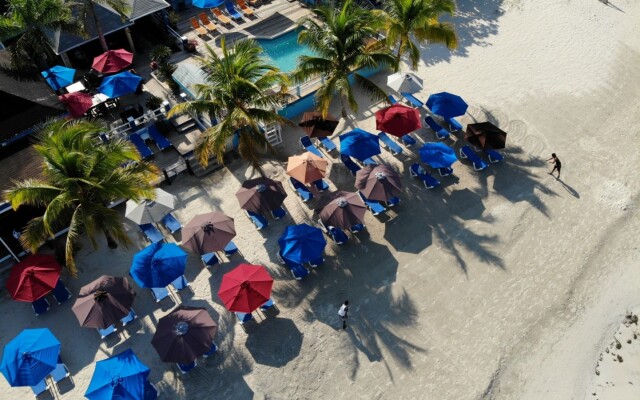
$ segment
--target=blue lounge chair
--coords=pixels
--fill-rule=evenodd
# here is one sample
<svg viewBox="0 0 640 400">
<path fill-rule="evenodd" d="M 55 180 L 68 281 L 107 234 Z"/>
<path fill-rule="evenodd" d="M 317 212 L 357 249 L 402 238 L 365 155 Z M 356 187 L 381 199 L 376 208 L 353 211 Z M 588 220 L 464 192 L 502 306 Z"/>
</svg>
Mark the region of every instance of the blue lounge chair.
<svg viewBox="0 0 640 400">
<path fill-rule="evenodd" d="M 209 358 L 208 357 L 213 355 L 217 352 L 218 348 L 218 347 L 215 342 L 212 342 L 212 345 L 209 350 L 202 355 L 204 359 L 205 358 Z"/>
<path fill-rule="evenodd" d="M 487 168 L 487 163 L 478 156 L 469 146 L 465 145 L 460 150 L 460 157 L 470 159 L 468 160 L 472 162 L 474 170 L 481 171 Z"/>
<path fill-rule="evenodd" d="M 150 241 L 151 243 L 155 243 L 159 242 L 164 241 L 164 238 L 160 231 L 152 224 L 142 224 L 144 225 L 139 225 L 140 228 L 143 233 L 149 242 Z"/>
<path fill-rule="evenodd" d="M 147 131 L 152 140 L 153 140 L 161 151 L 166 149 L 172 146 L 172 143 L 164 136 L 159 132 L 155 125 L 152 125 L 147 128 Z"/>
<path fill-rule="evenodd" d="M 362 162 L 364 166 L 375 166 L 379 164 L 374 160 L 372 158 L 368 158 L 362 161 Z"/>
<path fill-rule="evenodd" d="M 435 132 L 437 138 L 440 139 L 445 139 L 450 137 L 450 132 L 436 122 L 432 117 L 428 116 L 426 117 L 425 118 L 425 122 L 429 127 L 431 129 Z"/>
<path fill-rule="evenodd" d="M 181 276 L 177 278 L 169 284 L 177 291 L 180 291 L 190 286 L 190 284 L 184 275 L 181 275 Z"/>
<path fill-rule="evenodd" d="M 57 284 L 53 290 L 53 295 L 59 305 L 63 303 L 72 297 L 72 295 L 68 288 L 67 288 L 61 280 L 58 280 Z"/>
<path fill-rule="evenodd" d="M 169 213 L 162 219 L 162 223 L 168 231 L 172 234 L 180 230 L 182 227 L 181 223 L 170 213 Z"/>
<path fill-rule="evenodd" d="M 156 400 L 158 397 L 158 391 L 156 387 L 147 380 L 144 385 L 144 395 L 143 400 Z"/>
<path fill-rule="evenodd" d="M 441 176 L 444 177 L 451 175 L 453 173 L 453 169 L 451 168 L 438 168 L 438 171 Z"/>
<path fill-rule="evenodd" d="M 101 337 L 101 339 L 105 339 L 108 336 L 116 332 L 118 332 L 114 324 L 111 325 L 104 329 L 101 329 L 97 328 L 97 330 Z"/>
<path fill-rule="evenodd" d="M 437 179 L 433 177 L 427 172 L 417 163 L 413 163 L 410 167 L 410 175 L 418 178 L 423 181 L 424 185 L 427 189 L 432 189 L 441 184 Z"/>
<path fill-rule="evenodd" d="M 501 162 L 504 158 L 504 156 L 496 150 L 488 149 L 489 150 L 485 150 L 485 154 L 488 156 L 490 163 L 497 163 Z"/>
<path fill-rule="evenodd" d="M 342 162 L 350 171 L 353 176 L 356 176 L 357 171 L 361 169 L 361 167 L 356 164 L 349 156 L 342 154 L 341 153 L 340 158 Z"/>
<path fill-rule="evenodd" d="M 451 130 L 451 131 L 455 132 L 456 131 L 461 131 L 463 130 L 463 126 L 454 118 L 448 118 L 444 120 L 448 123 Z"/>
<path fill-rule="evenodd" d="M 262 305 L 260 306 L 260 310 L 263 311 L 268 311 L 269 309 L 276 308 L 275 302 L 271 299 L 270 299 Z"/>
<path fill-rule="evenodd" d="M 323 156 L 319 149 L 312 143 L 310 138 L 306 136 L 300 137 L 300 141 L 302 148 L 320 157 L 324 157 Z"/>
<path fill-rule="evenodd" d="M 237 246 L 233 241 L 229 241 L 229 243 L 225 246 L 224 251 L 225 256 L 229 257 L 233 255 L 234 254 L 239 252 L 239 250 Z"/>
<path fill-rule="evenodd" d="M 128 137 L 129 139 L 134 145 L 140 154 L 143 159 L 152 156 L 153 154 L 152 150 L 148 147 L 142 138 L 141 138 L 139 133 L 131 133 Z"/>
<path fill-rule="evenodd" d="M 280 249 L 277 253 L 277 257 L 280 264 L 284 265 L 290 268 L 294 266 L 296 264 L 283 257 L 281 253 L 281 251 Z"/>
<path fill-rule="evenodd" d="M 321 265 L 325 262 L 325 260 L 322 256 L 317 259 L 309 261 L 309 263 L 310 267 L 315 268 Z"/>
<path fill-rule="evenodd" d="M 273 218 L 278 219 L 279 219 L 285 216 L 286 214 L 286 213 L 285 209 L 280 206 L 274 210 L 271 211 Z"/>
<path fill-rule="evenodd" d="M 329 184 L 325 181 L 322 179 L 320 179 L 313 182 L 312 182 L 318 191 L 321 192 L 325 191 L 329 189 Z"/>
<path fill-rule="evenodd" d="M 176 363 L 179 369 L 182 374 L 186 374 L 198 365 L 197 364 L 195 359 L 193 362 L 188 364 L 184 364 Z"/>
<path fill-rule="evenodd" d="M 206 268 L 209 268 L 219 263 L 219 259 L 218 258 L 214 252 L 210 253 L 207 253 L 201 256 L 201 259 Z"/>
<path fill-rule="evenodd" d="M 408 92 L 402 92 L 401 95 L 413 106 L 417 108 L 423 107 L 424 103 Z"/>
<path fill-rule="evenodd" d="M 305 185 L 301 182 L 290 176 L 289 181 L 289 182 L 291 186 L 296 192 L 299 196 L 303 202 L 307 202 L 312 199 L 313 199 L 313 195 Z"/>
<path fill-rule="evenodd" d="M 328 227 L 328 232 L 329 236 L 333 239 L 336 244 L 341 245 L 348 241 L 348 236 L 341 229 L 331 226 Z"/>
<path fill-rule="evenodd" d="M 32 302 L 32 307 L 36 315 L 37 316 L 41 315 L 45 313 L 49 310 L 50 306 L 48 300 L 44 297 L 41 298 L 36 300 Z"/>
<path fill-rule="evenodd" d="M 55 369 L 49 375 L 53 381 L 56 385 L 63 380 L 69 377 L 70 373 L 66 365 L 60 361 L 59 359 Z"/>
<path fill-rule="evenodd" d="M 388 95 L 388 99 L 391 105 L 396 104 L 398 102 L 393 95 Z"/>
<path fill-rule="evenodd" d="M 331 140 L 327 137 L 318 138 L 321 145 L 327 152 L 331 152 L 332 151 L 337 150 L 337 147 L 332 140 Z"/>
<path fill-rule="evenodd" d="M 236 312 L 234 313 L 241 325 L 242 324 L 243 324 L 250 321 L 254 319 L 252 314 L 250 313 Z"/>
<path fill-rule="evenodd" d="M 154 298 L 156 302 L 160 302 L 162 300 L 167 297 L 169 297 L 169 292 L 167 288 L 166 287 L 163 287 L 159 288 L 150 288 L 152 295 Z"/>
<path fill-rule="evenodd" d="M 37 397 L 50 389 L 50 385 L 44 379 L 37 384 L 33 386 L 31 386 L 31 389 L 36 397 Z"/>
<path fill-rule="evenodd" d="M 246 210 L 245 209 L 245 213 L 253 223 L 256 227 L 257 230 L 261 230 L 266 227 L 267 227 L 269 223 L 268 222 L 265 217 L 259 214 Z"/>
<path fill-rule="evenodd" d="M 374 200 L 370 200 L 368 199 L 359 191 L 358 193 L 371 213 L 375 216 L 376 216 L 385 211 L 385 209 L 380 202 Z"/>
<path fill-rule="evenodd" d="M 416 144 L 417 142 L 410 134 L 406 134 L 401 137 L 402 142 L 407 146 L 410 147 Z"/>
<path fill-rule="evenodd" d="M 360 232 L 365 229 L 366 226 L 363 224 L 358 224 L 354 225 L 349 228 L 350 232 L 355 234 L 356 233 Z"/>
<path fill-rule="evenodd" d="M 137 316 L 134 310 L 132 308 L 129 313 L 130 314 L 128 314 L 120 320 L 123 326 L 125 326 L 133 321 Z"/>
<path fill-rule="evenodd" d="M 241 14 L 236 10 L 232 2 L 230 1 L 225 1 L 225 7 L 227 11 L 232 18 L 236 20 L 241 20 L 243 19 Z"/>
<path fill-rule="evenodd" d="M 386 203 L 388 207 L 393 207 L 400 203 L 400 198 L 398 197 L 390 197 L 386 202 Z"/>
<path fill-rule="evenodd" d="M 303 266 L 299 264 L 295 264 L 290 268 L 291 270 L 292 276 L 297 280 L 301 280 L 306 277 L 310 273 L 308 269 Z"/>
<path fill-rule="evenodd" d="M 383 145 L 386 146 L 393 155 L 397 155 L 402 153 L 403 149 L 393 140 L 385 133 L 384 132 L 380 132 L 379 131 L 378 136 Z"/>
</svg>

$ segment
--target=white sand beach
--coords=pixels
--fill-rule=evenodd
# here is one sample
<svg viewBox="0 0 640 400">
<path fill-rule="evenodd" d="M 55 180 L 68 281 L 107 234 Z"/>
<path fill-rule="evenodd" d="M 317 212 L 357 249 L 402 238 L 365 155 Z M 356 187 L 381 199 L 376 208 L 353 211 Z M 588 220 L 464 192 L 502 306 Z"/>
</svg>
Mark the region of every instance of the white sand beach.
<svg viewBox="0 0 640 400">
<path fill-rule="evenodd" d="M 442 178 L 443 186 L 429 192 L 408 176 L 408 167 L 417 157 L 416 148 L 397 158 L 384 150 L 381 159 L 403 173 L 405 186 L 401 204 L 382 219 L 367 215 L 368 231 L 341 247 L 329 243 L 326 263 L 300 283 L 276 262 L 277 240 L 286 225 L 314 221 L 312 206 L 302 203 L 289 188 L 285 206 L 288 216 L 258 233 L 243 214 L 233 193 L 254 172 L 239 160 L 202 179 L 184 175 L 164 189 L 176 195 L 180 202 L 174 214 L 184 224 L 197 214 L 218 209 L 235 218 L 238 235 L 234 240 L 243 254 L 207 271 L 192 254 L 186 272 L 194 293 L 176 297 L 179 302 L 206 307 L 220 326 L 216 339 L 221 351 L 186 375 L 160 360 L 150 343 L 158 320 L 172 308 L 172 302 L 155 303 L 147 290 L 139 289 L 134 308 L 140 317 L 116 338 L 102 341 L 94 330 L 80 328 L 68 305 L 54 306 L 46 315 L 35 318 L 28 304 L 12 302 L 4 290 L 0 295 L 0 346 L 27 327 L 49 327 L 62 343 L 62 355 L 72 373 L 73 385 L 64 384 L 58 399 L 82 399 L 93 372 L 95 362 L 130 347 L 151 369 L 150 379 L 159 389 L 162 399 L 436 399 L 440 400 L 567 399 L 631 400 L 640 398 L 640 356 L 637 324 L 624 325 L 626 315 L 640 306 L 640 248 L 638 244 L 640 177 L 640 3 L 634 0 L 613 0 L 608 5 L 596 0 L 458 0 L 457 26 L 461 44 L 452 54 L 440 46 L 426 47 L 418 73 L 424 80 L 424 90 L 415 95 L 424 100 L 432 93 L 447 91 L 461 95 L 471 106 L 462 124 L 489 120 L 508 132 L 506 162 L 476 173 L 466 160 L 454 165 L 455 177 Z M 222 275 L 244 261 L 265 265 L 275 279 L 273 295 L 281 313 L 244 332 L 216 295 Z M 65 279 L 73 293 L 102 274 L 127 275 L 132 255 L 145 245 L 133 225 L 128 225 L 137 245 L 129 249 L 108 250 L 104 242 L 96 252 L 87 244 L 78 252 L 79 280 Z M 374 112 L 382 106 L 363 99 L 359 113 L 343 125 L 375 132 Z M 332 189 L 353 190 L 353 179 L 336 157 L 329 160 Z M 300 128 L 285 128 L 282 155 L 299 153 Z M 11 388 L 0 378 L 0 399 L 30 398 L 30 388 Z M 563 162 L 561 180 L 549 175 L 547 160 L 554 151 Z M 348 330 L 341 330 L 337 310 L 346 298 L 351 304 Z M 286 180 L 282 164 L 267 160 L 265 170 L 272 179 Z M 413 134 L 420 142 L 437 140 L 430 130 Z M 383 86 L 386 76 L 378 75 L 375 80 Z M 614 362 L 612 352 L 624 359 Z"/>
</svg>

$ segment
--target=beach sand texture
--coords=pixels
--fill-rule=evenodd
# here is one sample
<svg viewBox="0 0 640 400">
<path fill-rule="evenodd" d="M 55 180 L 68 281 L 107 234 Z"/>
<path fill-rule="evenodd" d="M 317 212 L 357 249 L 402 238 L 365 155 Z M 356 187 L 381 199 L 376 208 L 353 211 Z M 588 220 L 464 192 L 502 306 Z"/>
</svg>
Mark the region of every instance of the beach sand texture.
<svg viewBox="0 0 640 400">
<path fill-rule="evenodd" d="M 235 218 L 238 235 L 234 240 L 243 254 L 211 270 L 204 270 L 196 256 L 190 255 L 186 276 L 192 283 L 193 293 L 178 297 L 185 304 L 205 306 L 220 325 L 216 340 L 221 351 L 184 376 L 173 365 L 162 363 L 150 343 L 158 320 L 172 308 L 172 302 L 155 303 L 148 292 L 140 288 L 134 306 L 139 318 L 115 338 L 102 341 L 94 330 L 80 328 L 68 305 L 53 306 L 47 315 L 35 318 L 28 304 L 13 303 L 4 290 L 0 299 L 0 345 L 4 345 L 25 327 L 49 327 L 62 343 L 62 355 L 70 369 L 75 387 L 63 384 L 61 399 L 82 399 L 97 361 L 130 347 L 151 369 L 150 378 L 165 399 L 304 399 L 327 398 L 374 399 L 617 399 L 639 399 L 637 342 L 624 354 L 624 363 L 606 367 L 606 376 L 626 376 L 615 367 L 631 368 L 632 389 L 602 390 L 594 371 L 602 351 L 610 345 L 626 314 L 640 303 L 640 252 L 637 245 L 640 150 L 640 3 L 630 0 L 615 0 L 608 6 L 596 0 L 459 0 L 456 20 L 461 46 L 451 54 L 439 45 L 423 49 L 424 61 L 418 72 L 426 83 L 419 99 L 443 90 L 462 95 L 470 105 L 468 115 L 459 119 L 462 123 L 490 120 L 508 132 L 506 162 L 478 173 L 465 161 L 454 165 L 455 176 L 441 179 L 443 186 L 429 192 L 408 176 L 408 167 L 417 157 L 416 148 L 397 158 L 384 150 L 381 159 L 403 173 L 405 186 L 401 204 L 382 219 L 367 215 L 368 230 L 341 247 L 327 245 L 327 264 L 317 268 L 305 281 L 297 282 L 276 260 L 277 240 L 287 224 L 315 221 L 312 206 L 302 203 L 287 186 L 286 217 L 258 233 L 240 209 L 234 195 L 241 182 L 254 174 L 241 160 L 200 180 L 186 175 L 164 189 L 178 196 L 179 204 L 174 214 L 184 224 L 197 214 L 219 209 Z M 222 275 L 244 260 L 265 265 L 275 279 L 273 296 L 281 312 L 244 332 L 216 296 Z M 109 251 L 104 243 L 94 252 L 87 243 L 77 256 L 81 279 L 66 281 L 73 292 L 102 274 L 127 275 L 133 253 L 145 246 L 134 225 L 127 224 L 137 246 Z M 344 129 L 357 126 L 375 133 L 374 113 L 381 105 L 363 101 L 357 118 L 342 122 Z M 335 157 L 330 164 L 331 189 L 352 190 L 353 179 Z M 299 153 L 300 128 L 286 128 L 282 155 Z M 30 388 L 11 388 L 0 378 L 0 398 L 15 399 L 31 397 Z M 351 300 L 349 328 L 343 332 L 336 312 L 345 299 Z M 562 180 L 548 175 L 550 152 L 556 152 L 563 163 Z M 270 178 L 286 181 L 282 164 L 267 160 L 265 170 Z M 432 132 L 424 130 L 413 135 L 421 142 L 436 140 Z M 459 148 L 462 134 L 452 146 Z M 375 77 L 383 85 L 386 76 Z"/>
</svg>

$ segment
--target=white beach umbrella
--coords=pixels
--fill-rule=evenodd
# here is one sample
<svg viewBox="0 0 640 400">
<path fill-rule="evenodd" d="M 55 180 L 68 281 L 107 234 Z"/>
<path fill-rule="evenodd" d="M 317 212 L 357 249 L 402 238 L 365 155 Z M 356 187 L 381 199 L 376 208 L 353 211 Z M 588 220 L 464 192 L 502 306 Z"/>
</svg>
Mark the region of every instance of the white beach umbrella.
<svg viewBox="0 0 640 400">
<path fill-rule="evenodd" d="M 176 201 L 175 196 L 161 189 L 155 189 L 156 196 L 156 200 L 145 200 L 139 203 L 137 203 L 131 200 L 127 201 L 126 206 L 125 217 L 139 225 L 159 222 L 170 212 L 174 209 Z"/>
<path fill-rule="evenodd" d="M 387 79 L 387 86 L 398 92 L 405 92 L 414 93 L 421 90 L 423 87 L 423 80 L 414 74 L 402 72 L 398 72 L 388 76 Z"/>
</svg>

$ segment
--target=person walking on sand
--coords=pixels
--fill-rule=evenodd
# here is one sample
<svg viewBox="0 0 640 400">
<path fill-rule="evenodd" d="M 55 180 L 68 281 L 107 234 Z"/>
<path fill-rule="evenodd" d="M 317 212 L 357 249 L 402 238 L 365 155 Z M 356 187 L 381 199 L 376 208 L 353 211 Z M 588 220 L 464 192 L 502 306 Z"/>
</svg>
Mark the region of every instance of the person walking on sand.
<svg viewBox="0 0 640 400">
<path fill-rule="evenodd" d="M 348 307 L 349 301 L 345 300 L 338 312 L 338 314 L 341 318 L 342 322 L 342 328 L 346 330 L 347 325 L 348 311 Z"/>
<path fill-rule="evenodd" d="M 559 179 L 560 178 L 561 168 L 561 162 L 557 156 L 556 157 L 556 153 L 552 153 L 552 157 L 546 161 L 554 164 L 553 170 L 548 173 L 553 176 L 553 172 L 557 170 L 558 174 L 557 178 Z"/>
</svg>

